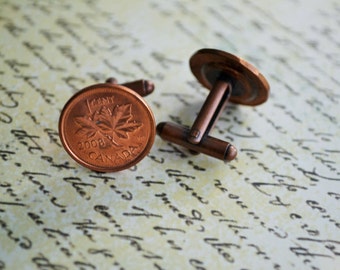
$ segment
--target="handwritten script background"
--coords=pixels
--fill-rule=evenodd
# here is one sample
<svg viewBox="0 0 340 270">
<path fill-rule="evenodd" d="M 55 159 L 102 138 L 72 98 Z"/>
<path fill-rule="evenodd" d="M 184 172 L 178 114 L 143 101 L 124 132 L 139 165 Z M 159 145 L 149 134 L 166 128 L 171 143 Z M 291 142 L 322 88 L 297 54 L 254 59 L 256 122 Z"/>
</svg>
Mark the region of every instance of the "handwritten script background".
<svg viewBox="0 0 340 270">
<path fill-rule="evenodd" d="M 150 0 L 142 1 L 12 1 L 0 1 L 0 233 L 0 269 L 327 269 L 336 269 L 340 264 L 339 204 L 340 154 L 339 102 L 340 72 L 340 5 L 338 1 L 229 1 L 177 0 L 161 1 Z M 86 86 L 104 81 L 107 77 L 114 76 L 121 82 L 142 78 L 152 80 L 156 86 L 155 92 L 146 98 L 158 121 L 171 121 L 190 126 L 208 93 L 189 72 L 188 60 L 195 51 L 206 47 L 220 49 L 241 56 L 259 68 L 271 84 L 271 94 L 267 103 L 254 108 L 230 104 L 213 130 L 213 136 L 232 142 L 239 150 L 238 158 L 229 165 L 203 155 L 193 156 L 184 149 L 157 138 L 149 155 L 135 167 L 118 173 L 104 174 L 92 172 L 76 164 L 61 147 L 57 128 L 60 111 L 67 100 L 77 91 Z"/>
</svg>

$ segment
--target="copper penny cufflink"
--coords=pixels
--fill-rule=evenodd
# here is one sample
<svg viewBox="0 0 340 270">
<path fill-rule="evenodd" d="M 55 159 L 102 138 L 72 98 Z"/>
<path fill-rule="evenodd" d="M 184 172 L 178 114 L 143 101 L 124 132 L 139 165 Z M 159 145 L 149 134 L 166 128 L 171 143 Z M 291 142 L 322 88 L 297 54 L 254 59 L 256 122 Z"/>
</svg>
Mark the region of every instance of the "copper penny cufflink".
<svg viewBox="0 0 340 270">
<path fill-rule="evenodd" d="M 230 161 L 236 157 L 237 151 L 235 147 L 229 143 L 213 137 L 209 136 L 209 132 L 213 127 L 218 119 L 220 114 L 228 101 L 239 104 L 254 106 L 262 103 L 267 100 L 269 93 L 269 84 L 261 73 L 254 67 L 243 59 L 223 51 L 212 49 L 201 49 L 194 54 L 190 60 L 191 71 L 202 85 L 211 90 L 191 128 L 168 122 L 162 122 L 157 125 L 157 132 L 161 138 L 185 147 L 194 152 L 199 153 L 203 153 L 221 160 Z"/>
<path fill-rule="evenodd" d="M 65 105 L 61 113 L 59 123 L 59 133 L 63 146 L 71 157 L 80 164 L 92 170 L 102 172 L 114 172 L 126 169 L 134 165 L 147 155 L 154 141 L 155 133 L 155 122 L 153 114 L 151 110 L 141 96 L 145 96 L 149 94 L 153 91 L 154 87 L 151 82 L 143 80 L 118 85 L 116 79 L 108 79 L 106 83 L 93 85 L 85 88 L 74 95 Z"/>
<path fill-rule="evenodd" d="M 59 133 L 63 146 L 73 159 L 82 165 L 94 171 L 107 172 L 113 172 L 126 169 L 136 164 L 147 155 L 154 141 L 155 133 L 155 122 L 153 114 L 148 106 L 141 96 L 145 96 L 151 93 L 155 87 L 151 82 L 142 80 L 118 85 L 116 80 L 111 78 L 106 83 L 93 85 L 85 88 L 77 93 L 67 102 L 62 111 L 59 122 Z M 222 51 L 211 49 L 201 49 L 190 58 L 190 66 L 193 73 L 202 85 L 211 90 L 191 128 L 168 122 L 162 122 L 157 125 L 157 133 L 164 139 L 183 146 L 195 153 L 202 153 L 226 161 L 232 161 L 237 155 L 236 147 L 227 142 L 208 135 L 228 101 L 239 104 L 255 106 L 267 101 L 269 93 L 269 84 L 258 70 L 244 60 L 231 54 Z"/>
</svg>

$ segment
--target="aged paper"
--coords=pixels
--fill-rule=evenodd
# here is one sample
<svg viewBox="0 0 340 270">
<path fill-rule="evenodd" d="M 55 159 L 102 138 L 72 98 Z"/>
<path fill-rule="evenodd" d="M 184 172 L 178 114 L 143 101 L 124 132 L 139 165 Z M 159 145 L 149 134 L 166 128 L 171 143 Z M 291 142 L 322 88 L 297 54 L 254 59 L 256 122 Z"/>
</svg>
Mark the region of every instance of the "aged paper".
<svg viewBox="0 0 340 270">
<path fill-rule="evenodd" d="M 38 1 L 0 0 L 0 269 L 303 269 L 340 269 L 340 187 L 340 112 L 339 108 L 340 94 L 340 4 L 337 0 L 267 1 L 206 1 L 202 0 L 136 1 Z M 82 167 L 69 157 L 62 147 L 58 134 L 58 118 L 65 102 L 78 90 L 112 76 L 123 82 L 142 78 L 152 80 L 156 86 L 155 93 L 145 98 L 155 114 L 156 121 L 170 121 L 186 125 L 191 125 L 208 93 L 195 79 L 189 70 L 188 60 L 195 51 L 206 47 L 219 49 L 241 56 L 259 68 L 271 85 L 270 98 L 266 103 L 254 108 L 229 104 L 211 134 L 238 147 L 238 158 L 229 164 L 203 155 L 191 155 L 189 151 L 157 137 L 149 155 L 133 168 L 117 173 L 96 173 Z"/>
</svg>

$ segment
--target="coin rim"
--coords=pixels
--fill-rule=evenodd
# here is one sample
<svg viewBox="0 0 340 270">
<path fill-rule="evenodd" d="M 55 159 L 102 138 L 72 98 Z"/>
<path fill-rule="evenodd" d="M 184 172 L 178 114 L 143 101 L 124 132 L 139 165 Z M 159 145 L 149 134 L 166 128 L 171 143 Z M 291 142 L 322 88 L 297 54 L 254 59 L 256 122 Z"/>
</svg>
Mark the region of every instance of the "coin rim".
<svg viewBox="0 0 340 270">
<path fill-rule="evenodd" d="M 261 74 L 257 68 L 242 58 L 227 52 L 215 49 L 205 48 L 198 51 L 191 56 L 189 63 L 190 67 L 193 74 L 201 84 L 209 90 L 213 87 L 211 83 L 208 79 L 205 73 L 205 67 L 213 67 L 227 74 L 232 78 L 236 74 L 245 78 L 234 78 L 237 79 L 242 79 L 242 82 L 247 83 L 249 79 L 252 84 L 253 83 L 255 88 L 248 88 L 242 96 L 233 96 L 233 91 L 229 101 L 238 104 L 253 106 L 259 105 L 267 101 L 270 93 L 270 87 L 268 82 L 265 77 Z M 234 74 L 229 70 L 233 70 Z"/>
<path fill-rule="evenodd" d="M 106 83 L 102 83 L 89 86 L 81 90 L 75 94 L 67 101 L 62 110 L 59 119 L 59 123 L 58 127 L 59 131 L 59 136 L 62 144 L 67 153 L 78 163 L 83 166 L 94 171 L 103 172 L 115 172 L 124 170 L 131 167 L 135 165 L 145 157 L 149 152 L 154 142 L 155 138 L 156 131 L 155 122 L 155 118 L 149 106 L 141 96 L 132 90 L 128 88 L 121 85 L 115 85 Z M 143 104 L 149 116 L 150 127 L 150 135 L 148 139 L 147 143 L 144 148 L 136 158 L 125 164 L 121 166 L 112 167 L 106 166 L 102 166 L 94 165 L 88 162 L 81 158 L 73 151 L 68 142 L 66 133 L 66 120 L 65 115 L 70 111 L 73 106 L 73 104 L 77 98 L 85 93 L 90 91 L 99 90 L 105 88 L 105 89 L 109 88 L 115 91 L 124 91 L 134 97 Z"/>
</svg>

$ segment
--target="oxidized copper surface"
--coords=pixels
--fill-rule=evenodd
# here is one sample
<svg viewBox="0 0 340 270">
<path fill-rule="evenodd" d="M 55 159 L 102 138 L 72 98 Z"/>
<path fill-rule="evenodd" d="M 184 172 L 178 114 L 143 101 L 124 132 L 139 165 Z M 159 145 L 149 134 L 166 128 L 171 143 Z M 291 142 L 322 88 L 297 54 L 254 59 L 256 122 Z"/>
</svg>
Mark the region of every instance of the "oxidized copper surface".
<svg viewBox="0 0 340 270">
<path fill-rule="evenodd" d="M 220 159 L 226 162 L 233 160 L 237 155 L 237 149 L 232 145 L 228 142 L 206 135 L 198 144 L 194 144 L 190 143 L 187 139 L 189 135 L 190 129 L 186 127 L 179 125 L 175 123 L 167 122 L 162 122 L 157 125 L 157 132 L 159 136 L 163 139 L 182 146 L 187 148 L 191 150 L 193 154 L 202 153 L 218 159 Z"/>
<path fill-rule="evenodd" d="M 107 83 L 105 84 L 99 84 L 87 87 L 76 94 L 67 102 L 61 113 L 59 124 L 59 133 L 63 146 L 73 159 L 82 165 L 94 171 L 107 172 L 113 172 L 122 170 L 130 167 L 134 165 L 147 155 L 154 141 L 155 133 L 155 124 L 154 117 L 150 109 L 143 99 L 133 91 L 124 86 Z"/>
<path fill-rule="evenodd" d="M 203 153 L 213 157 L 227 161 L 235 159 L 237 152 L 236 148 L 229 143 L 210 136 L 209 133 L 215 124 L 228 101 L 241 104 L 254 106 L 263 103 L 268 99 L 269 91 L 269 84 L 263 75 L 253 66 L 241 58 L 220 50 L 212 49 L 201 49 L 194 54 L 190 60 L 190 65 L 192 72 L 202 85 L 211 90 L 192 126 L 189 128 L 166 122 L 159 123 L 157 127 L 157 133 L 164 139 L 183 146 L 197 153 Z"/>
<path fill-rule="evenodd" d="M 202 49 L 198 51 L 191 57 L 190 62 L 191 71 L 202 85 L 209 89 L 213 88 L 216 81 L 222 76 L 231 82 L 232 90 L 229 101 L 235 103 L 254 106 L 263 103 L 268 99 L 269 93 L 269 84 L 263 75 L 252 65 L 243 59 L 241 58 L 226 52 L 214 49 Z"/>
</svg>

